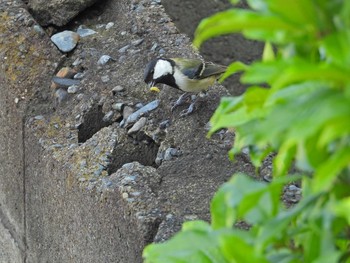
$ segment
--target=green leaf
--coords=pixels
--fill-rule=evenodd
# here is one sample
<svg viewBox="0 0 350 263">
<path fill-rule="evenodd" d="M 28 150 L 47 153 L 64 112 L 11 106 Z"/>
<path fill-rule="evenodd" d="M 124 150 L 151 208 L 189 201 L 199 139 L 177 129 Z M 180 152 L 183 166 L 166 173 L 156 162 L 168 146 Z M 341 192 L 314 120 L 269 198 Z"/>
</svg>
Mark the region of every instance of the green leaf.
<svg viewBox="0 0 350 263">
<path fill-rule="evenodd" d="M 313 188 L 315 192 L 326 190 L 329 190 L 332 186 L 332 184 L 339 174 L 345 167 L 349 168 L 350 160 L 350 146 L 341 148 L 336 152 L 326 161 L 321 164 L 316 171 L 315 176 L 315 181 L 313 185 Z"/>
<path fill-rule="evenodd" d="M 194 45 L 198 47 L 205 41 L 211 38 L 222 35 L 243 31 L 247 31 L 251 30 L 255 31 L 259 30 L 266 31 L 266 36 L 272 34 L 271 38 L 278 40 L 280 37 L 274 34 L 275 30 L 284 30 L 290 34 L 295 35 L 301 28 L 287 22 L 279 17 L 268 14 L 263 14 L 241 9 L 239 10 L 232 9 L 227 11 L 221 12 L 214 15 L 201 21 L 195 33 Z"/>
<path fill-rule="evenodd" d="M 230 0 L 231 4 L 233 4 L 234 5 L 239 3 L 241 1 L 239 0 Z"/>
<path fill-rule="evenodd" d="M 286 175 L 290 167 L 295 155 L 296 151 L 296 141 L 292 139 L 293 140 L 288 140 L 282 143 L 281 147 L 280 145 L 279 151 L 273 162 L 274 171 L 274 175 L 277 176 L 281 176 Z"/>
<path fill-rule="evenodd" d="M 346 135 L 350 134 L 350 116 L 343 116 L 336 118 L 332 119 L 326 123 L 325 124 L 317 142 L 317 147 L 320 148 L 325 147 L 336 140 L 346 136 Z"/>
<path fill-rule="evenodd" d="M 239 231 L 231 231 L 230 234 L 223 235 L 220 240 L 221 248 L 222 246 L 223 253 L 228 262 L 247 263 L 255 262 L 268 263 L 269 261 L 262 255 L 257 254 L 255 250 L 252 237 L 247 232 Z"/>
<path fill-rule="evenodd" d="M 262 56 L 262 60 L 263 62 L 267 62 L 274 61 L 275 60 L 275 56 L 274 52 L 273 47 L 270 42 L 266 42 L 264 46 L 263 54 Z"/>
<path fill-rule="evenodd" d="M 349 69 L 350 61 L 350 51 L 348 47 L 348 45 L 350 41 L 350 31 L 348 30 L 343 30 L 345 31 L 335 32 L 327 36 L 322 40 L 321 47 L 324 51 L 328 61 L 335 64 L 340 67 Z"/>
<path fill-rule="evenodd" d="M 174 263 L 197 262 L 206 263 L 227 263 L 219 248 L 219 239 L 220 233 L 212 231 L 210 227 L 207 223 L 200 221 L 194 221 L 184 226 L 185 229 L 174 236 L 171 240 L 158 244 L 151 244 L 146 247 L 142 253 L 146 263 L 161 263 L 165 262 Z"/>
<path fill-rule="evenodd" d="M 226 71 L 221 77 L 219 81 L 220 83 L 222 82 L 230 76 L 238 72 L 247 70 L 250 67 L 241 62 L 237 61 L 232 63 L 228 66 Z"/>
<path fill-rule="evenodd" d="M 347 221 L 348 225 L 350 225 L 350 196 L 339 201 L 334 205 L 333 210 L 337 216 L 345 218 Z"/>
<path fill-rule="evenodd" d="M 248 177 L 240 174 L 235 174 L 229 182 L 224 184 L 218 191 L 215 195 L 212 201 L 211 207 L 212 223 L 214 230 L 223 227 L 232 227 L 235 222 L 238 218 L 239 207 L 244 198 L 247 197 L 245 204 L 240 210 L 242 217 L 247 211 L 247 210 L 259 202 L 258 198 L 253 200 L 246 196 L 253 195 L 258 195 L 258 196 L 262 194 L 261 190 L 266 189 L 265 184 L 260 182 L 254 181 Z"/>
<path fill-rule="evenodd" d="M 249 87 L 244 94 L 244 98 L 243 102 L 248 112 L 252 111 L 258 108 L 263 108 L 263 106 L 269 94 L 269 90 L 268 89 L 256 86 L 251 86 L 253 87 Z"/>
<path fill-rule="evenodd" d="M 317 21 L 317 12 L 315 4 L 311 1 L 300 0 L 286 1 L 282 6 L 280 0 L 271 0 L 267 1 L 269 8 L 270 12 L 274 13 L 279 16 L 283 17 L 284 20 L 288 21 L 297 25 L 303 26 L 307 28 L 312 28 L 312 31 L 316 31 Z"/>
<path fill-rule="evenodd" d="M 326 64 L 312 64 L 302 63 L 292 67 L 286 68 L 282 74 L 275 80 L 273 84 L 273 88 L 277 90 L 292 84 L 300 83 L 300 82 L 313 80 L 322 81 L 344 88 L 346 83 L 350 83 L 350 74 L 345 70 L 341 68 L 332 65 Z"/>
</svg>

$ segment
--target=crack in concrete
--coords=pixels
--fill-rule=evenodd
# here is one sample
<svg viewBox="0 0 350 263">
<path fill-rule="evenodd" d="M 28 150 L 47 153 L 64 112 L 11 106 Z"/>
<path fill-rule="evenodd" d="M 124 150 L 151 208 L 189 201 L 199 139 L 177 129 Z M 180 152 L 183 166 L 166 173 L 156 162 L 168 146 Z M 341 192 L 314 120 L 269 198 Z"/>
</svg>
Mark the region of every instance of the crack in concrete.
<svg viewBox="0 0 350 263">
<path fill-rule="evenodd" d="M 23 185 L 23 250 L 22 248 L 23 254 L 23 262 L 26 263 L 27 261 L 27 218 L 26 213 L 27 209 L 26 202 L 26 158 L 25 139 L 25 117 L 23 117 L 22 120 L 22 165 L 23 169 L 22 173 Z"/>
<path fill-rule="evenodd" d="M 0 225 L 1 223 L 6 230 L 7 230 L 11 237 L 18 246 L 18 247 L 23 253 L 25 250 L 25 246 L 23 241 L 19 234 L 17 232 L 15 227 L 11 222 L 7 215 L 4 212 L 0 203 Z"/>
</svg>

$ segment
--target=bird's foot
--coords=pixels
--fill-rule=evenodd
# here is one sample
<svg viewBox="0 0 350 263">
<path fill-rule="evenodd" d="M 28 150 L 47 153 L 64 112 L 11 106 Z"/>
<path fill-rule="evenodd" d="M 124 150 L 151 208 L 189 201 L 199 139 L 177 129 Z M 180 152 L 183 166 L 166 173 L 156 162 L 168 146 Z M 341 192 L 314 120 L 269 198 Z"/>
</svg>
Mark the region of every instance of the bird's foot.
<svg viewBox="0 0 350 263">
<path fill-rule="evenodd" d="M 192 102 L 194 103 L 191 103 L 187 110 L 183 110 L 180 114 L 181 117 L 185 117 L 189 115 L 194 112 L 194 111 L 196 108 L 195 103 L 196 105 L 196 101 Z"/>
<path fill-rule="evenodd" d="M 186 101 L 187 103 L 188 98 L 192 96 L 191 95 L 190 93 L 185 93 L 183 94 L 182 94 L 174 104 L 171 109 L 172 112 L 179 106 L 183 105 Z"/>
</svg>

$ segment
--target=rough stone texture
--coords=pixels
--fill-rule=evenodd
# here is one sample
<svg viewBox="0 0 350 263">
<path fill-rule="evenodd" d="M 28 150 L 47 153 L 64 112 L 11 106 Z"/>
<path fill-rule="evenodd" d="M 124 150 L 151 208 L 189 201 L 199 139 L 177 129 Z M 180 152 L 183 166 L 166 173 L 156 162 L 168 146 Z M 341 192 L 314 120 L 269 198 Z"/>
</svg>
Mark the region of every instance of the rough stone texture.
<svg viewBox="0 0 350 263">
<path fill-rule="evenodd" d="M 187 105 L 171 112 L 171 104 L 181 93 L 177 90 L 164 86 L 159 93 L 151 93 L 142 79 L 144 67 L 149 60 L 160 55 L 198 58 L 186 35 L 180 34 L 157 1 L 148 0 L 134 1 L 108 1 L 101 5 L 98 14 L 94 12 L 80 16 L 71 27 L 75 31 L 79 25 L 87 25 L 98 33 L 83 38 L 75 50 L 68 56 L 62 57 L 47 35 L 37 30 L 37 25 L 18 0 L 0 2 L 0 60 L 2 64 L 0 70 L 0 186 L 0 252 L 0 262 L 142 262 L 141 254 L 144 246 L 149 242 L 165 240 L 176 232 L 183 221 L 197 218 L 209 220 L 209 202 L 216 189 L 234 173 L 239 171 L 253 173 L 253 169 L 247 160 L 238 158 L 235 164 L 228 160 L 227 153 L 235 135 L 226 131 L 214 135 L 209 141 L 206 137 L 207 124 L 221 97 L 228 94 L 226 89 L 219 85 L 214 86 L 193 114 L 183 119 L 178 115 Z M 80 61 L 76 71 L 85 74 L 79 84 L 79 94 L 66 94 L 66 100 L 56 102 L 54 91 L 50 88 L 51 80 L 62 67 L 73 67 L 76 61 Z M 148 122 L 136 132 L 128 135 L 128 127 L 121 127 L 124 112 L 127 107 L 134 111 L 156 99 L 161 102 L 156 109 L 144 115 Z M 163 156 L 169 147 L 176 149 L 177 154 L 156 164 L 156 156 Z M 97 64 L 101 55 L 109 55 L 114 60 L 102 65 Z M 123 113 L 116 112 L 113 107 L 117 102 L 125 105 Z M 115 111 L 114 121 L 102 119 L 110 111 Z M 109 82 L 102 82 L 101 76 L 108 76 Z M 119 21 L 111 27 L 106 25 L 113 21 Z M 118 51 L 128 46 L 122 53 Z"/>
<path fill-rule="evenodd" d="M 28 0 L 28 4 L 30 9 L 34 16 L 42 26 L 52 25 L 61 26 L 66 24 L 73 18 L 83 10 L 95 3 L 98 0 L 49 0 L 51 1 L 43 0 Z"/>
<path fill-rule="evenodd" d="M 235 35 L 223 36 L 208 40 L 201 48 L 201 53 L 206 60 L 222 64 L 227 65 L 235 61 L 240 61 L 249 64 L 256 59 L 261 57 L 263 47 L 262 43 L 255 41 L 248 40 L 239 34 L 233 34 Z M 161 0 L 167 12 L 181 32 L 185 33 L 192 38 L 198 25 L 202 19 L 220 11 L 226 10 L 232 7 L 228 0 L 207 1 L 199 0 L 180 0 L 176 1 L 172 0 Z M 237 74 L 227 79 L 223 84 L 229 91 L 233 95 L 241 95 L 245 90 L 245 86 L 239 83 L 240 74 Z M 239 3 L 238 7 L 247 8 L 246 3 Z"/>
</svg>

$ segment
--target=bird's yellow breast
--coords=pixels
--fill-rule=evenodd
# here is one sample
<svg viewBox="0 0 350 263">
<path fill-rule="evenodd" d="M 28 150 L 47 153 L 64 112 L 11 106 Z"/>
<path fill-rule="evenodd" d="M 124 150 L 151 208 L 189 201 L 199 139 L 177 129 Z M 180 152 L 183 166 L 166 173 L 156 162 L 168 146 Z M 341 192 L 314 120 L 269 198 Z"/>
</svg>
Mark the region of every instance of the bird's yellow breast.
<svg viewBox="0 0 350 263">
<path fill-rule="evenodd" d="M 175 70 L 174 74 L 174 78 L 175 76 L 176 83 L 180 89 L 186 92 L 189 92 L 198 93 L 206 90 L 215 83 L 217 77 L 213 76 L 202 79 L 190 79 L 188 78 L 180 72 Z"/>
</svg>

